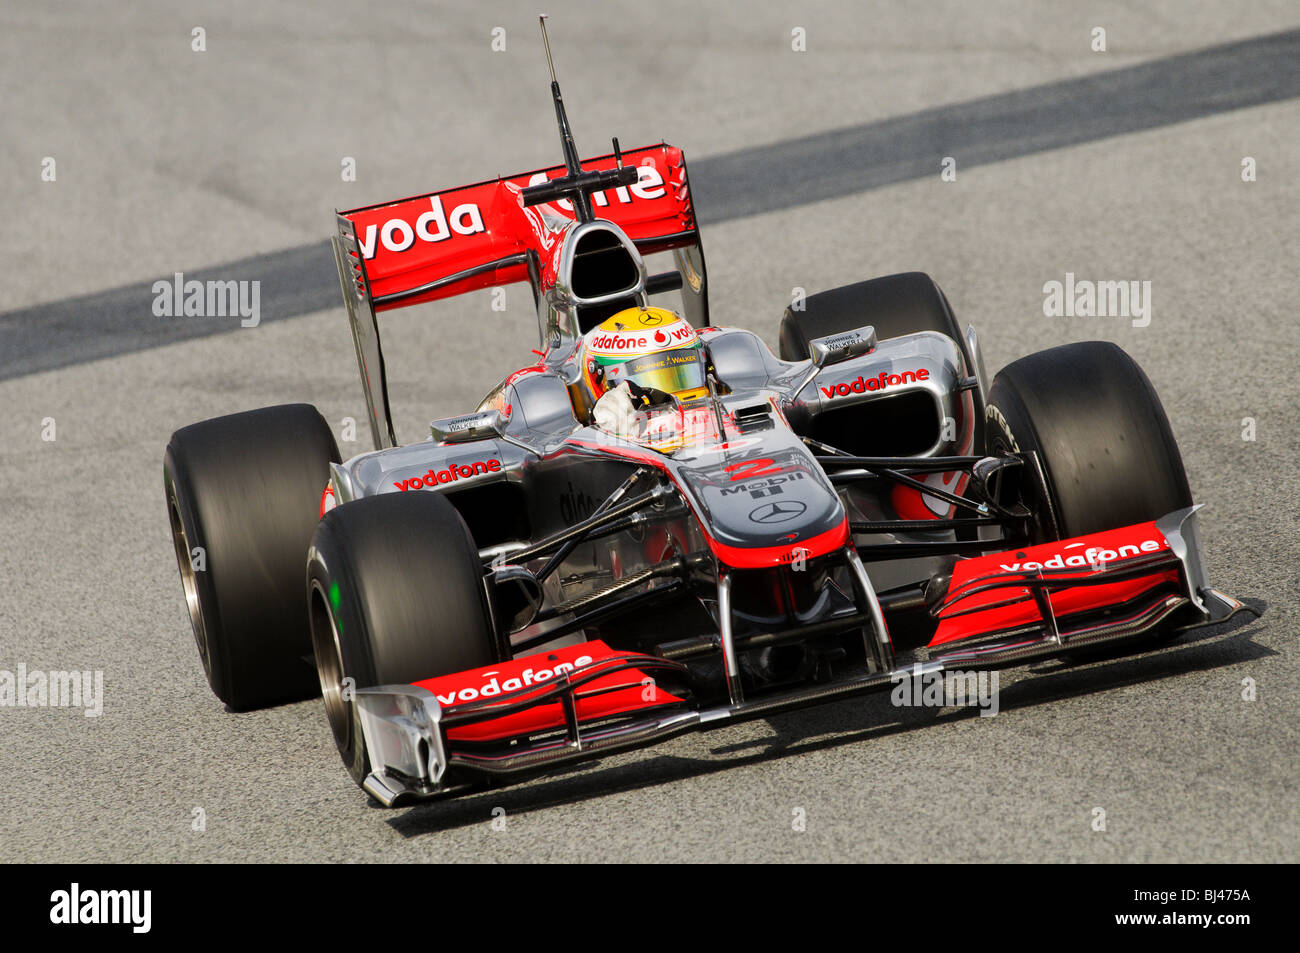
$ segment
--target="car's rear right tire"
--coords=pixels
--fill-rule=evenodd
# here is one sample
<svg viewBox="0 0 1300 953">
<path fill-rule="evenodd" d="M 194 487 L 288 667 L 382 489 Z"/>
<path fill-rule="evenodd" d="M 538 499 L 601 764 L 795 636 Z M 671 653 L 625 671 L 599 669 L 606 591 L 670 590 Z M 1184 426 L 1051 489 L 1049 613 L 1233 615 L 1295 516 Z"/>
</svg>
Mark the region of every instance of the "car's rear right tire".
<svg viewBox="0 0 1300 953">
<path fill-rule="evenodd" d="M 391 684 L 403 684 L 489 665 L 499 660 L 477 547 L 461 515 L 445 497 L 436 492 L 412 491 L 365 498 L 335 507 L 324 515 L 313 538 L 307 562 L 307 588 L 312 641 L 327 718 L 343 763 L 359 785 L 369 772 L 368 757 L 352 690 Z"/>
</svg>

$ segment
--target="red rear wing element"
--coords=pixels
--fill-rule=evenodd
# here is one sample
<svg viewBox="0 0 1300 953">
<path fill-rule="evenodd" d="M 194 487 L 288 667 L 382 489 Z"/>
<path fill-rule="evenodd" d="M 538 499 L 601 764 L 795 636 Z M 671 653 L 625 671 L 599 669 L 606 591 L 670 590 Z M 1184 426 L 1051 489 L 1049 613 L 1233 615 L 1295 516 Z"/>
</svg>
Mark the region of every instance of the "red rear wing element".
<svg viewBox="0 0 1300 953">
<path fill-rule="evenodd" d="M 489 287 L 529 281 L 544 338 L 549 319 L 548 295 L 555 283 L 566 231 L 576 220 L 572 205 L 566 198 L 525 208 L 522 189 L 564 175 L 565 167 L 555 167 L 338 213 L 333 244 L 342 291 L 353 333 L 375 449 L 397 445 L 388 399 L 386 374 L 376 313 Z M 683 306 L 697 327 L 708 324 L 703 258 L 683 152 L 673 146 L 661 144 L 622 153 L 625 166 L 640 169 L 637 184 L 591 193 L 593 215 L 618 225 L 642 255 L 673 250 L 679 261 L 677 271 L 691 292 L 683 291 Z M 613 169 L 618 164 L 612 154 L 582 162 L 585 173 Z"/>
<path fill-rule="evenodd" d="M 546 169 L 338 213 L 339 234 L 355 294 L 364 301 L 368 289 L 375 312 L 440 299 L 483 288 L 528 280 L 531 256 L 538 267 L 559 247 L 560 233 L 575 217 L 568 199 L 526 208 L 521 197 L 522 188 L 564 175 L 563 165 Z M 696 244 L 698 239 L 682 150 L 662 144 L 623 152 L 624 163 L 640 168 L 640 181 L 635 185 L 592 194 L 593 214 L 617 224 L 644 254 Z M 613 154 L 583 161 L 585 172 L 615 168 Z"/>
</svg>

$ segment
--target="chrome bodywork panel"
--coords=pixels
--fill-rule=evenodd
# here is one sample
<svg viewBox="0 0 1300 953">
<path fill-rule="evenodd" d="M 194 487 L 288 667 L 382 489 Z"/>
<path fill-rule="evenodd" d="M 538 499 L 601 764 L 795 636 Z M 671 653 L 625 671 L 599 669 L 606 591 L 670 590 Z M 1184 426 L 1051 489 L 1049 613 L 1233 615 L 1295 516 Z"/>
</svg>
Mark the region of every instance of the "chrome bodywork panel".
<svg viewBox="0 0 1300 953">
<path fill-rule="evenodd" d="M 489 483 L 516 483 L 544 510 L 548 498 L 560 521 L 543 517 L 536 529 L 545 532 L 587 515 L 603 493 L 576 484 L 572 475 L 598 460 L 612 472 L 604 483 L 610 488 L 647 454 L 680 491 L 690 513 L 726 545 L 753 546 L 771 534 L 770 528 L 728 502 L 738 499 L 741 486 L 755 492 L 780 487 L 781 498 L 808 515 L 790 521 L 789 543 L 828 531 L 845 518 L 875 518 L 888 506 L 868 492 L 834 487 L 791 427 L 804 426 L 825 411 L 919 393 L 934 404 L 937 418 L 962 423 L 949 434 L 939 433 L 920 458 L 969 451 L 972 423 L 968 393 L 957 386 L 966 375 L 960 348 L 945 336 L 927 331 L 877 343 L 869 353 L 818 369 L 810 361 L 782 362 L 752 331 L 710 328 L 703 336 L 721 380 L 731 391 L 718 399 L 725 415 L 766 404 L 773 412 L 730 443 L 726 450 L 713 449 L 722 440 L 706 413 L 699 443 L 659 454 L 638 443 L 580 423 L 565 379 L 573 364 L 576 342 L 548 352 L 540 363 L 512 374 L 480 403 L 479 414 L 495 413 L 501 434 L 481 439 L 430 440 L 361 454 L 336 467 L 333 483 L 338 502 L 384 493 L 430 490 L 452 494 Z M 671 526 L 672 537 L 691 551 L 703 551 L 699 534 L 677 520 Z M 771 469 L 783 471 L 766 486 L 741 460 L 767 458 Z M 917 579 L 924 578 L 929 562 L 917 562 Z M 878 391 L 869 389 L 867 382 L 884 382 Z"/>
</svg>

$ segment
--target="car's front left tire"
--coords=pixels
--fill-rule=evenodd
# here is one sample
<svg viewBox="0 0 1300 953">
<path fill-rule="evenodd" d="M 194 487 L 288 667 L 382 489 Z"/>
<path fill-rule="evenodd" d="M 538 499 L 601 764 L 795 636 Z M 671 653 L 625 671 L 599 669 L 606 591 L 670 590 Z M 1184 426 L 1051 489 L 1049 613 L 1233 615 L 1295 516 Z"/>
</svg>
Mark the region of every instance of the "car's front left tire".
<svg viewBox="0 0 1300 953">
<path fill-rule="evenodd" d="M 388 684 L 403 684 L 484 666 L 499 660 L 478 550 L 461 515 L 445 497 L 435 492 L 414 491 L 379 495 L 340 505 L 327 512 L 315 532 L 307 560 L 307 594 L 312 639 L 326 715 L 343 763 L 357 784 L 362 783 L 370 769 L 353 691 Z"/>
</svg>

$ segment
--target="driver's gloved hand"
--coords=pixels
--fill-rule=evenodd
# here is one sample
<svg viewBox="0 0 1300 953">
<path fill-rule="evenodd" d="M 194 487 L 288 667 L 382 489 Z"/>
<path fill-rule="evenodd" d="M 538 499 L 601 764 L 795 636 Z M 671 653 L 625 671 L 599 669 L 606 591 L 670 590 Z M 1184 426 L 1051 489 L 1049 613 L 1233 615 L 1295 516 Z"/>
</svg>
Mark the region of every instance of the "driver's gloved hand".
<svg viewBox="0 0 1300 953">
<path fill-rule="evenodd" d="M 631 380 L 625 381 L 637 407 L 642 408 L 674 403 L 675 399 L 672 394 L 653 388 L 640 385 Z"/>
<path fill-rule="evenodd" d="M 597 428 L 622 437 L 632 438 L 638 432 L 638 423 L 636 417 L 636 401 L 628 388 L 621 384 L 608 391 L 598 399 L 593 409 L 593 423 Z"/>
</svg>

